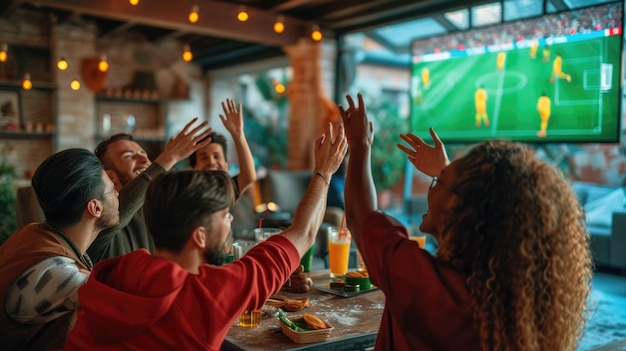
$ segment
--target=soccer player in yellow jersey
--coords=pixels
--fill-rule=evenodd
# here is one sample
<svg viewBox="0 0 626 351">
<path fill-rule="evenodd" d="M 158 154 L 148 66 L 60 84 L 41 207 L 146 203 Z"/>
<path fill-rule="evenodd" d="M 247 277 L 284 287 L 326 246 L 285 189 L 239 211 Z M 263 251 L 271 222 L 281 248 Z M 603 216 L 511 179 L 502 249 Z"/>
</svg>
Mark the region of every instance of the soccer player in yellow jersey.
<svg viewBox="0 0 626 351">
<path fill-rule="evenodd" d="M 571 75 L 562 72 L 562 59 L 561 55 L 557 53 L 557 54 L 553 62 L 553 66 L 552 75 L 550 79 L 550 83 L 554 83 L 556 78 L 566 79 L 568 83 L 571 82 Z"/>
<path fill-rule="evenodd" d="M 429 69 L 425 67 L 425 68 L 422 69 L 421 73 L 422 81 L 424 89 L 428 89 L 430 85 L 430 73 Z"/>
<path fill-rule="evenodd" d="M 547 45 L 543 47 L 543 52 L 542 50 L 543 56 L 543 62 L 549 62 L 550 60 L 550 47 L 551 46 Z"/>
<path fill-rule="evenodd" d="M 497 67 L 496 67 L 498 71 L 502 70 L 504 67 L 504 66 L 506 55 L 504 52 L 499 52 L 497 56 Z"/>
<path fill-rule="evenodd" d="M 477 129 L 482 124 L 487 127 L 490 125 L 490 124 L 486 110 L 487 92 L 481 85 L 475 93 L 475 102 L 476 114 L 475 121 Z"/>
<path fill-rule="evenodd" d="M 538 39 L 536 38 L 535 37 L 532 41 L 530 50 L 529 55 L 532 59 L 536 58 L 536 56 L 538 48 Z"/>
<path fill-rule="evenodd" d="M 551 113 L 551 101 L 549 97 L 544 93 L 543 93 L 538 100 L 537 107 L 541 121 L 540 129 L 537 133 L 537 137 L 545 137 L 549 118 Z"/>
</svg>

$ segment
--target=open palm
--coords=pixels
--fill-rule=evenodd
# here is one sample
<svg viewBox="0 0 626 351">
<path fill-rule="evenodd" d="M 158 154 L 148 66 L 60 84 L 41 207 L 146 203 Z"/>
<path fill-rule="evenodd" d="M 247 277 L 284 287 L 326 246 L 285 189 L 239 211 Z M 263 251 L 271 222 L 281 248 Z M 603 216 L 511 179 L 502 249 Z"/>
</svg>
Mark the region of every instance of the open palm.
<svg viewBox="0 0 626 351">
<path fill-rule="evenodd" d="M 438 176 L 443 168 L 449 164 L 449 160 L 442 142 L 432 127 L 429 129 L 434 142 L 434 147 L 427 144 L 419 137 L 412 133 L 400 135 L 400 138 L 408 143 L 412 148 L 406 147 L 405 145 L 399 144 L 397 146 L 408 155 L 408 160 L 413 164 L 416 169 L 429 176 L 433 177 Z"/>
</svg>

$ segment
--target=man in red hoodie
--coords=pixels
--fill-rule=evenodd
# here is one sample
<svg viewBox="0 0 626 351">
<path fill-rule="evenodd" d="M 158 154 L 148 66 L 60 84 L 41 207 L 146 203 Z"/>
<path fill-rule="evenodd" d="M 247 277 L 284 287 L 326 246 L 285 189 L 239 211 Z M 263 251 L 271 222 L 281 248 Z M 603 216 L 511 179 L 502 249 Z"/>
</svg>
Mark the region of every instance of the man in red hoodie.
<svg viewBox="0 0 626 351">
<path fill-rule="evenodd" d="M 146 222 L 155 244 L 154 256 L 144 249 L 98 263 L 86 284 L 78 291 L 82 308 L 75 327 L 69 335 L 65 350 L 219 350 L 225 337 L 236 318 L 245 310 L 261 308 L 268 298 L 280 290 L 283 284 L 300 264 L 300 259 L 313 244 L 325 212 L 328 187 L 332 175 L 339 167 L 347 149 L 342 124 L 336 137 L 332 137 L 332 130 L 315 141 L 315 168 L 307 190 L 297 209 L 291 226 L 254 247 L 243 258 L 222 266 L 211 266 L 223 253 L 225 242 L 230 230 L 232 216 L 229 211 L 235 200 L 234 186 L 227 173 L 220 171 L 181 171 L 166 173 L 153 180 L 147 190 L 144 211 Z"/>
</svg>

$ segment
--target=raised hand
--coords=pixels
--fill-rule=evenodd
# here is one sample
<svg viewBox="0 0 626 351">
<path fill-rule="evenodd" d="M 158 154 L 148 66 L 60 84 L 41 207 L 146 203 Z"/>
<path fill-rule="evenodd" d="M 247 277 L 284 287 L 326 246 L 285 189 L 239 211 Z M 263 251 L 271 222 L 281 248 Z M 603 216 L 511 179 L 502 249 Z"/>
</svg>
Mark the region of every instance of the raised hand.
<svg viewBox="0 0 626 351">
<path fill-rule="evenodd" d="M 401 134 L 400 138 L 408 143 L 412 148 L 412 149 L 400 144 L 396 145 L 408 155 L 408 159 L 414 166 L 418 170 L 427 175 L 432 177 L 439 176 L 442 169 L 450 163 L 444 146 L 442 142 L 432 127 L 429 130 L 434 142 L 434 147 L 427 144 L 419 137 L 414 134 Z"/>
<path fill-rule="evenodd" d="M 339 124 L 338 132 L 334 136 L 332 123 L 329 123 L 329 130 L 316 140 L 314 149 L 315 155 L 315 168 L 314 172 L 319 172 L 329 181 L 331 176 L 335 173 L 341 164 L 347 151 L 348 147 L 343 124 Z"/>
<path fill-rule="evenodd" d="M 221 103 L 222 107 L 224 111 L 224 115 L 219 115 L 226 129 L 227 129 L 234 139 L 241 137 L 244 133 L 243 128 L 243 123 L 242 108 L 241 104 L 236 105 L 232 99 L 226 99 L 226 101 Z"/>
<path fill-rule="evenodd" d="M 210 137 L 201 142 L 213 129 L 207 126 L 209 122 L 205 121 L 194 127 L 199 118 L 196 117 L 186 125 L 180 133 L 174 137 L 171 137 L 164 150 L 154 161 L 159 164 L 167 170 L 171 169 L 177 162 L 188 157 L 197 150 L 207 145 L 211 142 Z"/>
<path fill-rule="evenodd" d="M 361 94 L 357 94 L 358 100 L 358 106 L 355 106 L 354 102 L 351 96 L 346 96 L 349 106 L 346 111 L 342 106 L 338 106 L 343 122 L 347 139 L 351 149 L 355 148 L 360 145 L 365 145 L 369 146 L 373 143 L 374 133 L 372 122 L 368 119 L 364 102 Z"/>
</svg>

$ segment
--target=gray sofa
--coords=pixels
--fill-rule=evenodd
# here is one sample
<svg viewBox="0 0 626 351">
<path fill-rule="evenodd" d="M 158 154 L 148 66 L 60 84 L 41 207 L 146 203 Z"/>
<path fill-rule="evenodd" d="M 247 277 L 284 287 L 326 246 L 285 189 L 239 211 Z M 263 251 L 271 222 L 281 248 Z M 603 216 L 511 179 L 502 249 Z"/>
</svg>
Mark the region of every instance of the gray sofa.
<svg viewBox="0 0 626 351">
<path fill-rule="evenodd" d="M 295 211 L 307 188 L 312 176 L 312 171 L 308 170 L 270 170 L 265 177 L 257 180 L 260 190 L 261 200 L 263 203 L 274 202 L 281 208 L 278 212 L 272 213 L 260 214 L 264 217 L 263 226 L 288 226 L 291 222 L 292 216 Z M 329 227 L 333 226 L 337 227 L 341 225 L 343 214 L 343 209 L 334 207 L 328 207 L 326 211 L 324 221 L 322 224 L 315 243 L 313 263 L 313 270 L 324 269 L 329 267 L 328 262 L 328 253 L 327 232 Z M 356 248 L 353 240 L 351 247 L 351 251 L 349 267 L 356 267 Z"/>
<path fill-rule="evenodd" d="M 572 187 L 585 211 L 587 218 L 587 228 L 591 237 L 591 248 L 595 264 L 600 267 L 605 267 L 622 270 L 626 270 L 626 195 L 623 187 L 607 186 L 582 182 L 573 182 Z"/>
</svg>

